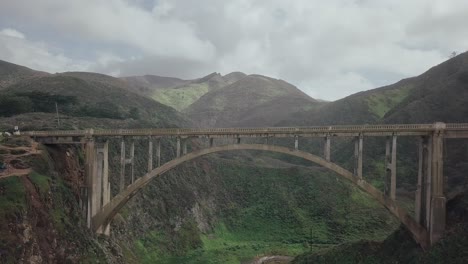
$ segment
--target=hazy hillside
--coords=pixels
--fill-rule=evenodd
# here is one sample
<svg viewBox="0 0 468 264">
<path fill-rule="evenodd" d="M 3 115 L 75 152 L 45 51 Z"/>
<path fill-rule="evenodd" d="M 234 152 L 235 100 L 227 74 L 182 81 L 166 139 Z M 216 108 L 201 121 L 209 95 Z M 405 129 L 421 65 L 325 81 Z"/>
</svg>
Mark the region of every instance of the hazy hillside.
<svg viewBox="0 0 468 264">
<path fill-rule="evenodd" d="M 194 103 L 185 111 L 192 120 L 197 124 L 201 126 L 217 127 L 236 126 L 270 126 L 283 117 L 290 113 L 312 108 L 316 106 L 318 102 L 287 82 L 259 75 L 250 75 L 220 89 L 214 90 L 207 93 Z"/>
<path fill-rule="evenodd" d="M 201 78 L 188 81 L 178 85 L 164 88 L 156 90 L 152 93 L 151 98 L 164 104 L 171 106 L 179 111 L 183 111 L 192 104 L 205 94 L 211 91 L 219 89 L 229 84 L 228 79 L 225 79 L 221 74 L 217 73 L 212 73 L 208 75 Z M 229 76 L 229 80 L 231 81 L 235 80 L 236 76 Z"/>
<path fill-rule="evenodd" d="M 48 73 L 33 70 L 26 67 L 0 60 L 0 89 L 4 88 L 15 83 L 28 79 L 48 75 Z"/>
<path fill-rule="evenodd" d="M 163 124 L 167 127 L 173 127 L 184 123 L 182 116 L 173 109 L 129 90 L 122 80 L 105 75 L 90 73 L 65 73 L 46 76 L 39 78 L 25 80 L 4 88 L 0 95 L 0 105 L 3 106 L 0 114 L 4 116 L 10 116 L 23 113 L 34 112 L 55 112 L 55 102 L 57 102 L 60 113 L 64 115 L 116 119 L 122 120 L 127 119 L 138 119 L 146 122 L 148 126 L 154 126 L 158 124 Z"/>
<path fill-rule="evenodd" d="M 277 124 L 279 125 L 315 125 L 338 124 L 389 123 L 430 123 L 438 121 L 449 122 L 468 122 L 468 102 L 468 52 L 451 59 L 432 68 L 419 76 L 402 80 L 394 84 L 354 94 L 347 97 L 324 105 L 316 109 L 295 113 Z"/>
<path fill-rule="evenodd" d="M 119 78 L 126 82 L 129 86 L 134 88 L 138 92 L 151 97 L 154 92 L 159 89 L 173 87 L 181 85 L 189 81 L 177 78 L 169 77 L 165 77 L 153 75 L 146 75 L 142 76 L 132 76 Z"/>
</svg>

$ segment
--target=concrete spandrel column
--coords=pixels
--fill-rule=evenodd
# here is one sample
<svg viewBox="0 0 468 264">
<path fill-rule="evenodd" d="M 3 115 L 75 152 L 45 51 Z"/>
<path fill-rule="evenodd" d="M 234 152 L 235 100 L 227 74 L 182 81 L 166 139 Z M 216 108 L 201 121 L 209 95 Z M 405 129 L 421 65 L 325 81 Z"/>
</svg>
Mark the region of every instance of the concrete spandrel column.
<svg viewBox="0 0 468 264">
<path fill-rule="evenodd" d="M 91 138 L 86 141 L 85 146 L 85 170 L 87 185 L 87 194 L 88 198 L 87 201 L 87 224 L 88 228 L 91 228 L 92 206 L 92 202 L 93 180 L 94 176 L 95 168 L 94 170 L 95 160 L 95 150 L 94 139 Z"/>
<path fill-rule="evenodd" d="M 387 136 L 386 140 L 385 159 L 384 166 L 385 164 L 384 184 L 384 193 L 386 196 L 390 196 L 390 185 L 391 179 L 390 181 L 391 175 L 391 138 Z"/>
<path fill-rule="evenodd" d="M 161 165 L 161 139 L 158 139 L 156 145 L 156 152 L 157 162 L 157 166 L 160 167 Z"/>
<path fill-rule="evenodd" d="M 213 147 L 214 145 L 214 138 L 209 138 L 209 147 Z"/>
<path fill-rule="evenodd" d="M 96 148 L 95 163 L 96 163 L 95 168 L 95 176 L 93 182 L 92 204 L 92 216 L 96 215 L 100 210 L 102 205 L 102 198 L 103 168 L 104 156 L 102 152 L 100 150 L 103 148 L 98 148 L 97 150 Z"/>
<path fill-rule="evenodd" d="M 298 140 L 298 136 L 296 136 L 298 135 L 294 136 L 294 144 L 295 150 L 298 150 L 299 144 Z"/>
<path fill-rule="evenodd" d="M 358 162 L 357 177 L 360 179 L 364 178 L 363 177 L 363 137 L 361 134 L 358 139 L 359 143 L 358 144 Z"/>
<path fill-rule="evenodd" d="M 126 160 L 125 143 L 124 138 L 122 138 L 121 145 L 121 157 L 120 161 L 121 163 L 120 174 L 119 189 L 121 193 L 125 188 L 125 174 Z"/>
<path fill-rule="evenodd" d="M 391 199 L 394 200 L 396 199 L 396 165 L 397 159 L 396 161 L 397 153 L 397 137 L 395 134 L 392 138 L 392 144 L 391 163 L 391 176 L 390 195 Z"/>
<path fill-rule="evenodd" d="M 153 143 L 151 135 L 148 139 L 148 167 L 147 171 L 149 172 L 152 171 L 153 167 Z"/>
<path fill-rule="evenodd" d="M 424 187 L 425 185 L 425 192 L 424 190 L 425 196 L 425 217 L 426 229 L 430 231 L 430 214 L 431 210 L 432 190 L 432 154 L 433 150 L 432 145 L 432 137 L 430 137 L 427 141 L 427 154 L 425 158 L 425 163 L 423 169 L 425 169 L 424 178 L 425 182 Z"/>
<path fill-rule="evenodd" d="M 358 170 L 359 148 L 359 137 L 356 137 L 354 140 L 354 170 L 354 174 L 357 178 L 358 174 Z"/>
<path fill-rule="evenodd" d="M 131 172 L 131 183 L 133 184 L 135 180 L 134 173 L 134 157 L 135 147 L 135 143 L 133 139 L 132 139 L 130 151 L 130 156 Z"/>
<path fill-rule="evenodd" d="M 184 139 L 182 143 L 182 154 L 185 155 L 187 154 L 187 143 L 188 139 Z"/>
<path fill-rule="evenodd" d="M 181 154 L 180 151 L 181 153 L 181 144 L 180 140 L 181 141 L 180 137 L 177 137 L 176 142 L 176 157 L 179 158 Z"/>
<path fill-rule="evenodd" d="M 331 146 L 330 137 L 328 136 L 326 137 L 325 138 L 324 153 L 324 157 L 329 163 L 331 159 L 330 157 L 331 151 Z"/>
<path fill-rule="evenodd" d="M 430 242 L 433 244 L 442 238 L 445 230 L 446 220 L 446 199 L 444 193 L 443 157 L 443 136 L 445 124 L 441 123 L 436 123 L 435 126 L 436 129 L 433 136 L 432 145 L 433 150 L 432 153 L 432 189 L 430 229 Z"/>
<path fill-rule="evenodd" d="M 418 169 L 417 184 L 415 194 L 415 219 L 418 224 L 422 224 L 421 210 L 422 202 L 422 192 L 423 170 L 423 138 L 419 138 L 418 145 Z"/>
</svg>

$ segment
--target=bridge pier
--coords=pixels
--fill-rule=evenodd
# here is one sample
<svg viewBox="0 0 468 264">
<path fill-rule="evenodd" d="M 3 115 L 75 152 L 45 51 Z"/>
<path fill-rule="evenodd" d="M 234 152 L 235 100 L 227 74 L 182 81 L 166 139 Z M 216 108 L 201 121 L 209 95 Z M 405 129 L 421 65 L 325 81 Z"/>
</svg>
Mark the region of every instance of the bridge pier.
<svg viewBox="0 0 468 264">
<path fill-rule="evenodd" d="M 326 159 L 329 163 L 331 160 L 330 156 L 331 154 L 331 145 L 330 136 L 326 136 L 325 138 L 324 155 L 325 161 Z"/>
<path fill-rule="evenodd" d="M 354 175 L 359 178 L 357 179 L 362 179 L 363 167 L 363 136 L 361 133 L 359 136 L 355 138 L 355 145 L 354 160 L 355 158 Z"/>
<path fill-rule="evenodd" d="M 94 139 L 91 138 L 86 141 L 86 176 L 88 184 L 88 188 L 87 195 L 88 193 L 87 223 L 89 228 L 92 228 L 91 220 L 96 214 L 100 212 L 101 208 L 110 202 L 110 186 L 108 168 L 109 168 L 108 161 L 108 142 L 102 143 L 95 143 Z M 110 233 L 110 227 L 108 224 L 97 229 L 97 233 L 109 235 Z"/>
<path fill-rule="evenodd" d="M 299 148 L 298 136 L 296 134 L 294 137 L 294 146 L 295 150 L 298 150 Z"/>
<path fill-rule="evenodd" d="M 148 167 L 147 172 L 148 172 L 152 171 L 153 167 L 153 143 L 152 138 L 150 135 L 148 138 Z"/>
<path fill-rule="evenodd" d="M 181 154 L 181 141 L 180 137 L 177 137 L 176 142 L 176 157 L 179 158 Z"/>
<path fill-rule="evenodd" d="M 432 137 L 432 190 L 430 228 L 429 232 L 430 234 L 430 241 L 432 245 L 439 240 L 444 235 L 446 220 L 446 199 L 444 195 L 444 187 L 443 164 L 443 133 L 446 125 L 442 123 L 437 123 L 434 125 L 436 129 Z"/>
<path fill-rule="evenodd" d="M 396 168 L 397 142 L 397 137 L 398 136 L 394 135 L 392 137 L 392 145 L 391 158 L 391 162 L 390 167 L 391 165 L 390 172 L 391 170 L 390 187 L 390 197 L 392 200 L 396 200 Z"/>
</svg>

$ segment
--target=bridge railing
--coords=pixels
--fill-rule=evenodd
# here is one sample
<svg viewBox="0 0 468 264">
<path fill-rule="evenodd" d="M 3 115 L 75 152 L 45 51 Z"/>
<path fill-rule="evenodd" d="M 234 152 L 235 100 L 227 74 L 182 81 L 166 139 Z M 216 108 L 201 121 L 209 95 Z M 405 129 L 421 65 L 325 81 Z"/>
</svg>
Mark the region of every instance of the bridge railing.
<svg viewBox="0 0 468 264">
<path fill-rule="evenodd" d="M 388 133 L 407 132 L 430 132 L 440 128 L 437 124 L 391 124 L 369 125 L 349 125 L 327 126 L 295 127 L 276 127 L 254 128 L 159 128 L 137 129 L 98 129 L 76 130 L 44 131 L 30 131 L 22 132 L 22 135 L 43 137 L 54 136 L 139 136 L 192 136 L 215 135 L 239 135 L 286 134 L 295 134 L 334 133 L 347 133 L 384 132 Z M 451 131 L 468 130 L 468 123 L 450 123 L 445 125 L 445 130 Z"/>
</svg>

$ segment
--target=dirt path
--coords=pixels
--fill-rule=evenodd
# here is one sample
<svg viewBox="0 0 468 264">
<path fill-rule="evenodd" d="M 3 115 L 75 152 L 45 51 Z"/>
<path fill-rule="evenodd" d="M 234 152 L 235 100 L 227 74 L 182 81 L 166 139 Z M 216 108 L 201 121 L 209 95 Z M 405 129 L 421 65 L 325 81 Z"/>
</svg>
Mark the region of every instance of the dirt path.
<svg viewBox="0 0 468 264">
<path fill-rule="evenodd" d="M 21 146 L 15 147 L 0 145 L 0 149 L 6 150 L 10 153 L 0 154 L 0 156 L 7 167 L 6 169 L 0 172 L 0 179 L 9 177 L 14 176 L 23 176 L 27 175 L 32 172 L 32 168 L 15 168 L 11 161 L 16 160 L 20 158 L 33 155 L 39 155 L 42 153 L 41 150 L 38 150 L 38 142 L 31 141 L 31 146 Z M 18 154 L 12 154 L 11 151 L 24 151 L 24 153 Z"/>
</svg>

